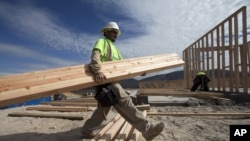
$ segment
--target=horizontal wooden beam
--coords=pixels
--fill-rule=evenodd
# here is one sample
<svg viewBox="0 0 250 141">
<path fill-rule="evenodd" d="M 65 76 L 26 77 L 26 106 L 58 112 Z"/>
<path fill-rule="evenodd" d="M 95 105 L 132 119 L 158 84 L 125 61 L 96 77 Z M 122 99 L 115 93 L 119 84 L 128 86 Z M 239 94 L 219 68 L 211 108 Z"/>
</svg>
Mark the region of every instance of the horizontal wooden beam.
<svg viewBox="0 0 250 141">
<path fill-rule="evenodd" d="M 140 89 L 139 91 L 139 95 L 152 96 L 168 96 L 185 97 L 193 97 L 205 99 L 214 99 L 214 97 L 224 97 L 224 94 L 222 93 L 206 92 L 201 91 L 199 92 L 183 91 L 172 89 Z"/>
<path fill-rule="evenodd" d="M 56 114 L 48 113 L 50 114 L 46 113 L 35 113 L 19 112 L 12 112 L 14 113 L 9 113 L 8 116 L 19 117 L 33 117 L 48 118 L 60 118 L 64 119 L 77 120 L 82 120 L 86 118 L 87 116 L 80 115 L 64 114 Z"/>
<path fill-rule="evenodd" d="M 0 77 L 0 106 L 6 106 L 12 104 L 34 99 L 51 95 L 95 86 L 99 84 L 94 81 L 93 76 L 89 69 L 88 65 L 78 65 L 80 66 L 75 66 L 60 68 L 45 70 L 38 71 L 20 74 L 9 75 Z M 103 84 L 121 80 L 150 73 L 164 70 L 181 66 L 184 64 L 183 60 L 178 57 L 176 53 L 168 53 L 170 54 L 165 54 L 153 56 L 134 58 L 117 61 L 104 62 L 102 65 L 102 71 L 106 75 L 107 79 Z"/>
<path fill-rule="evenodd" d="M 45 106 L 40 106 L 36 107 L 27 107 L 26 110 L 31 110 L 46 111 L 52 111 L 67 112 L 83 112 L 87 111 L 88 108 L 86 107 L 67 107 L 63 106 L 65 107 L 57 106 L 49 106 L 51 107 Z"/>
<path fill-rule="evenodd" d="M 81 107 L 92 106 L 97 106 L 97 102 L 87 103 L 72 102 L 44 102 L 40 104 L 45 105 L 60 106 L 77 106 Z"/>
<path fill-rule="evenodd" d="M 148 112 L 149 117 L 150 115 L 153 116 L 235 116 L 246 117 L 250 117 L 250 113 L 160 113 Z"/>
<path fill-rule="evenodd" d="M 84 112 L 88 110 L 88 108 L 86 107 L 80 107 L 72 106 L 72 107 L 67 106 L 63 105 L 65 106 L 39 106 L 27 107 L 26 110 L 30 110 L 45 111 L 52 111 L 67 112 Z M 150 105 L 148 104 L 146 105 L 136 105 L 137 109 L 138 109 L 142 111 L 146 110 L 150 110 Z"/>
</svg>

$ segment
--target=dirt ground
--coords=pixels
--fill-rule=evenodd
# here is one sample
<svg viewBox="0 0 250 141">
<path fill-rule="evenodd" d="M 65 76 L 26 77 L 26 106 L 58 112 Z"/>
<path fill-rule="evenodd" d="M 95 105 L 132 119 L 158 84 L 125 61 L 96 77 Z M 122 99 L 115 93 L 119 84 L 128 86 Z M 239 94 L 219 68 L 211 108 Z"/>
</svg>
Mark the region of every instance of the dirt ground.
<svg viewBox="0 0 250 141">
<path fill-rule="evenodd" d="M 8 114 L 14 112 L 19 111 L 17 112 L 25 111 L 27 107 L 19 107 L 10 109 L 0 110 L 0 141 L 71 141 L 82 141 L 80 134 L 81 128 L 85 120 L 72 120 L 53 118 L 45 118 L 23 117 L 9 117 Z M 156 141 L 221 141 L 229 141 L 229 126 L 235 124 L 246 125 L 250 125 L 250 118 L 248 117 L 232 116 L 228 117 L 224 116 L 186 116 L 182 117 L 170 116 L 148 116 L 148 118 L 154 121 L 162 121 L 165 123 L 165 127 L 161 134 L 154 139 Z M 183 106 L 151 106 L 150 112 L 157 112 L 162 113 L 166 112 L 177 113 L 250 113 L 250 104 L 242 104 L 238 105 L 232 104 L 219 104 L 203 101 L 202 104 L 193 101 Z M 73 112 L 70 114 L 76 114 L 89 115 L 93 112 L 91 111 L 85 112 Z M 108 116 L 108 120 L 112 119 L 115 114 L 111 112 Z M 40 111 L 32 111 L 33 113 Z M 58 113 L 56 112 L 49 112 L 52 113 Z M 87 139 L 82 140 L 87 141 Z"/>
</svg>

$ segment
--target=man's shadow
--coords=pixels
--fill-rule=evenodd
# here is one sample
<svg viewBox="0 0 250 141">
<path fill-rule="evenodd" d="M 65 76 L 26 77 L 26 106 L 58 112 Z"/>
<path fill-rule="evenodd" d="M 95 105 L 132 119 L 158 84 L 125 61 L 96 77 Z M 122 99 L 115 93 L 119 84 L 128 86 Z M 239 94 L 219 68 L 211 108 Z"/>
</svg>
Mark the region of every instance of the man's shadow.
<svg viewBox="0 0 250 141">
<path fill-rule="evenodd" d="M 81 132 L 81 128 L 79 127 L 76 128 L 65 132 L 49 133 L 41 133 L 31 132 L 23 133 L 19 133 L 8 135 L 0 135 L 0 141 L 83 141 L 80 132 Z"/>
</svg>

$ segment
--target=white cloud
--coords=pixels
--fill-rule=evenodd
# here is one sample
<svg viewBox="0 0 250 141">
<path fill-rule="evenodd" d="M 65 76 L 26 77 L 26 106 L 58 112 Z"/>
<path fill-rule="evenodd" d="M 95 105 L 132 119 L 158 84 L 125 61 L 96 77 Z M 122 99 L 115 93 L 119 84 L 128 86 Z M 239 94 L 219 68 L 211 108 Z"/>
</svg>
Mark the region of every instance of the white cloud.
<svg viewBox="0 0 250 141">
<path fill-rule="evenodd" d="M 218 0 L 156 0 L 152 1 L 148 0 L 128 0 L 124 1 L 120 0 L 112 0 L 114 1 L 106 0 L 110 3 L 113 3 L 111 9 L 115 6 L 116 11 L 122 13 L 136 22 L 131 23 L 130 21 L 118 21 L 122 30 L 128 31 L 135 30 L 144 32 L 144 34 L 138 37 L 133 37 L 123 40 L 118 39 L 117 44 L 118 47 L 126 58 L 152 55 L 168 53 L 177 53 L 182 59 L 182 51 L 191 44 L 237 10 L 243 6 L 249 6 L 250 6 L 250 1 L 246 2 L 245 0 L 237 0 L 239 1 L 231 0 L 224 1 Z M 248 7 L 248 24 L 250 17 L 250 8 Z M 164 73 L 169 72 L 169 70 L 161 72 Z"/>
<path fill-rule="evenodd" d="M 62 66 L 61 67 L 75 64 L 79 64 L 79 62 L 73 61 L 71 61 L 67 59 L 55 58 L 57 57 L 49 56 L 47 55 L 37 51 L 29 49 L 26 47 L 15 45 L 10 44 L 6 44 L 0 43 L 0 53 L 5 54 L 9 56 L 13 56 L 21 59 L 25 58 L 27 59 L 42 62 L 38 64 L 33 62 L 34 63 L 28 62 L 24 62 L 22 63 L 26 66 L 30 66 L 28 67 L 33 70 L 46 69 L 53 67 L 53 66 L 56 67 Z M 8 63 L 8 60 L 4 60 L 7 61 L 4 63 Z"/>
<path fill-rule="evenodd" d="M 117 19 L 122 31 L 134 31 L 134 33 L 141 33 L 137 36 L 131 36 L 125 39 L 121 38 L 117 40 L 117 46 L 121 51 L 124 57 L 127 58 L 169 53 L 176 53 L 182 58 L 182 51 L 188 46 L 204 34 L 238 9 L 244 5 L 250 6 L 250 1 L 248 0 L 196 0 L 142 0 L 94 0 L 96 1 L 88 0 L 96 6 L 97 10 L 105 11 L 105 13 L 99 17 L 104 17 L 107 13 L 111 14 L 116 13 L 128 17 L 125 19 Z M 12 27 L 17 31 L 19 31 L 20 36 L 26 35 L 26 37 L 45 43 L 57 50 L 68 50 L 82 54 L 90 52 L 93 44 L 98 37 L 94 35 L 90 35 L 85 33 L 80 34 L 71 31 L 63 26 L 61 19 L 57 19 L 56 15 L 44 9 L 39 9 L 31 6 L 13 5 L 2 2 L 0 2 L 0 16 L 6 24 Z M 42 55 L 37 52 L 18 46 L 5 44 L 9 48 L 7 49 L 0 48 L 3 51 L 12 53 L 22 57 L 39 58 L 37 57 Z M 49 56 L 46 56 L 44 62 L 64 65 L 76 63 L 69 61 Z M 248 21 L 250 19 L 250 8 L 248 7 Z M 43 64 L 39 64 L 38 68 L 44 68 Z M 122 34 L 121 36 L 130 36 Z"/>
<path fill-rule="evenodd" d="M 53 48 L 59 50 L 68 50 L 82 54 L 87 53 L 91 50 L 90 45 L 92 46 L 93 42 L 96 37 L 90 36 L 87 34 L 79 34 L 72 32 L 66 28 L 62 26 L 60 21 L 50 12 L 43 9 L 39 9 L 34 7 L 21 5 L 12 5 L 5 3 L 0 3 L 0 18 L 2 17 L 7 25 L 12 27 L 17 31 L 19 31 L 20 36 L 24 36 L 43 43 L 48 45 Z"/>
<path fill-rule="evenodd" d="M 153 2 L 149 0 L 129 0 L 125 1 L 121 0 L 97 0 L 95 1 L 88 1 L 95 5 L 98 10 L 125 15 L 130 19 L 118 21 L 122 31 L 128 31 L 143 32 L 143 35 L 138 36 L 135 38 L 131 37 L 127 39 L 117 41 L 117 45 L 126 58 L 159 54 L 174 52 L 181 56 L 182 56 L 182 51 L 189 45 L 205 33 L 239 8 L 246 4 L 250 5 L 249 3 L 242 0 L 237 1 L 233 0 L 222 1 L 220 0 L 187 0 L 156 0 Z M 85 33 L 79 34 L 72 32 L 61 25 L 59 20 L 51 12 L 29 6 L 17 6 L 1 3 L 0 10 L 0 16 L 4 17 L 16 29 L 34 39 L 43 41 L 45 43 L 58 50 L 69 50 L 80 53 L 80 54 L 89 53 L 95 40 L 99 37 Z M 100 2 L 104 4 L 100 8 Z"/>
<path fill-rule="evenodd" d="M 135 0 L 120 1 L 114 0 L 112 1 L 108 0 L 110 3 L 114 3 L 110 6 L 118 6 L 119 11 L 132 19 L 138 23 L 139 29 L 145 31 L 146 34 L 139 37 L 134 38 L 132 37 L 128 39 L 124 40 L 118 40 L 117 44 L 123 54 L 127 57 L 133 57 L 168 53 L 172 52 L 177 53 L 181 57 L 184 49 L 223 20 L 241 7 L 246 4 L 244 0 L 237 1 L 233 0 L 222 1 L 220 0 L 174 0 L 157 0 L 153 1 L 147 0 Z M 131 27 L 131 24 L 126 25 L 129 21 L 121 21 L 121 30 L 127 30 L 138 29 L 138 26 Z"/>
</svg>

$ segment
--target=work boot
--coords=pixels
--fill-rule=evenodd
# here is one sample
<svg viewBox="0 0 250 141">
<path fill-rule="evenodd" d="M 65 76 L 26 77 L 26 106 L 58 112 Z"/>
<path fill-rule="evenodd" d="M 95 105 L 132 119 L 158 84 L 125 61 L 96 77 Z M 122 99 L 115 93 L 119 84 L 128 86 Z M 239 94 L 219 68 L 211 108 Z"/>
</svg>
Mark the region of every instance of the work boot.
<svg viewBox="0 0 250 141">
<path fill-rule="evenodd" d="M 87 139 L 91 139 L 95 136 L 93 132 L 91 131 L 83 131 L 81 132 L 82 138 Z"/>
<path fill-rule="evenodd" d="M 165 123 L 161 122 L 156 124 L 151 124 L 151 125 L 148 130 L 142 133 L 142 136 L 148 141 L 149 141 L 153 140 L 156 136 L 160 134 L 164 128 L 164 124 Z"/>
</svg>

